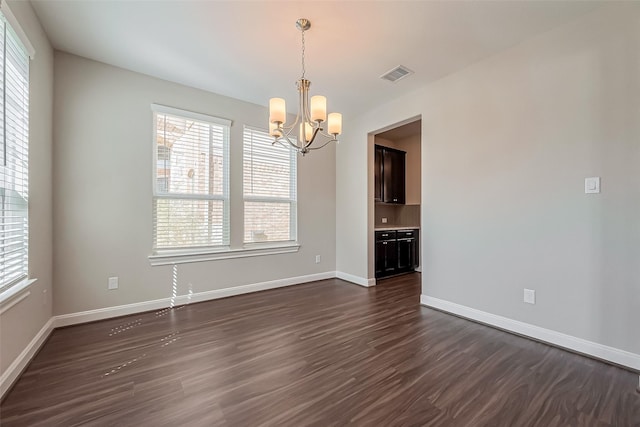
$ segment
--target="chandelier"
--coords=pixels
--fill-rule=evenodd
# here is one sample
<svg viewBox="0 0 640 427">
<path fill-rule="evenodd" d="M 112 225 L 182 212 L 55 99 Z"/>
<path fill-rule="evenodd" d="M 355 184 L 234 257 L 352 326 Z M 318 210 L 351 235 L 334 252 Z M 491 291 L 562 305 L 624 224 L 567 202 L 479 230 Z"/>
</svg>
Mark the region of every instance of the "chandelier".
<svg viewBox="0 0 640 427">
<path fill-rule="evenodd" d="M 295 119 L 291 125 L 285 126 L 286 120 L 286 113 L 285 100 L 281 98 L 271 98 L 269 104 L 269 134 L 274 137 L 273 145 L 277 143 L 285 147 L 289 147 L 304 155 L 310 151 L 319 149 L 332 142 L 338 142 L 337 136 L 341 134 L 342 126 L 342 115 L 338 113 L 330 113 L 327 118 L 326 96 L 312 96 L 309 100 L 309 89 L 311 82 L 305 78 L 305 43 L 304 32 L 310 28 L 311 24 L 309 20 L 302 18 L 296 21 L 296 27 L 301 31 L 302 37 L 302 75 L 296 84 L 299 94 L 299 109 Z M 323 127 L 326 121 L 327 129 Z M 316 145 L 311 147 L 315 141 Z"/>
</svg>

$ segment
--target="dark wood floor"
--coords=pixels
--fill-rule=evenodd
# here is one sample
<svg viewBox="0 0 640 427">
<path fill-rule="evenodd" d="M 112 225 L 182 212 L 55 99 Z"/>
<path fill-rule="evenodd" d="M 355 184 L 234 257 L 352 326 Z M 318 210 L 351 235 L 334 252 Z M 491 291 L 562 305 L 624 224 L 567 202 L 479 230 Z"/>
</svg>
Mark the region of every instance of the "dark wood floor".
<svg viewBox="0 0 640 427">
<path fill-rule="evenodd" d="M 1 426 L 113 425 L 134 426 L 309 426 L 355 425 L 514 426 L 640 426 L 640 394 L 635 393 L 637 374 L 420 306 L 418 273 L 381 281 L 378 287 L 366 289 L 337 280 L 328 280 L 56 330 L 1 405 Z"/>
</svg>

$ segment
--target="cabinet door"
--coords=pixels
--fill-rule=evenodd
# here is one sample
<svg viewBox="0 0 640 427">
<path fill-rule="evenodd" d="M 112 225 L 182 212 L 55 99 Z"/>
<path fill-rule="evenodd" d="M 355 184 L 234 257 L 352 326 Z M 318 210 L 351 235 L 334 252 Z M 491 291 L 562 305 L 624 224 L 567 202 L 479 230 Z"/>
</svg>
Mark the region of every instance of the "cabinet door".
<svg viewBox="0 0 640 427">
<path fill-rule="evenodd" d="M 378 278 L 384 276 L 385 266 L 385 256 L 386 246 L 383 241 L 377 241 L 375 244 L 375 277 Z"/>
<path fill-rule="evenodd" d="M 385 253 L 385 274 L 394 274 L 397 269 L 397 243 L 394 239 L 393 241 L 388 241 L 382 242 L 386 248 Z"/>
<path fill-rule="evenodd" d="M 396 150 L 385 149 L 383 159 L 383 202 L 392 203 L 405 204 L 405 152 Z"/>
<path fill-rule="evenodd" d="M 414 238 L 411 250 L 412 250 L 412 263 L 411 270 L 415 270 L 419 265 L 419 238 L 418 233 L 419 233 L 416 229 L 415 234 L 415 238 Z"/>
<path fill-rule="evenodd" d="M 375 145 L 375 150 L 374 177 L 374 201 L 382 201 L 383 199 L 382 192 L 383 194 L 383 147 Z"/>
<path fill-rule="evenodd" d="M 399 239 L 397 242 L 397 250 L 398 254 L 397 261 L 397 266 L 398 272 L 404 272 L 412 270 L 413 268 L 415 254 L 414 252 L 415 248 L 414 239 Z"/>
<path fill-rule="evenodd" d="M 375 277 L 382 277 L 396 273 L 397 259 L 397 246 L 395 240 L 388 240 L 386 241 L 380 241 L 376 242 L 375 251 Z"/>
</svg>

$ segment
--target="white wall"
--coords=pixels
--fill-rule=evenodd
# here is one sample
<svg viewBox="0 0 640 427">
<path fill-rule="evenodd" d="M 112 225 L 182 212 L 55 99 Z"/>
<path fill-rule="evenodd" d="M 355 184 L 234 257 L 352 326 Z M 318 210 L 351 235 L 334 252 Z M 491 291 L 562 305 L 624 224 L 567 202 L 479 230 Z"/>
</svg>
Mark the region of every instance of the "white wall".
<svg viewBox="0 0 640 427">
<path fill-rule="evenodd" d="M 156 103 L 233 120 L 231 131 L 231 172 L 232 226 L 242 225 L 242 217 L 232 214 L 242 208 L 242 129 L 244 124 L 265 128 L 268 115 L 264 107 L 240 101 L 131 72 L 57 51 L 55 57 L 54 191 L 54 314 L 64 314 L 170 297 L 172 293 L 171 266 L 151 267 L 147 258 L 152 246 L 152 116 L 150 105 Z M 335 270 L 335 147 L 329 146 L 298 160 L 298 237 L 301 247 L 298 253 L 185 264 L 178 265 L 178 294 L 185 294 L 190 283 L 195 293 Z M 120 277 L 120 289 L 107 291 L 108 276 Z M 315 263 L 315 255 L 323 256 L 320 264 Z"/>
<path fill-rule="evenodd" d="M 30 92 L 29 103 L 30 113 L 29 136 L 29 211 L 30 218 L 29 245 L 29 276 L 38 280 L 29 288 L 30 295 L 1 315 L 0 320 L 0 375 L 4 373 L 14 360 L 26 347 L 50 318 L 52 313 L 51 297 L 52 293 L 52 120 L 53 86 L 53 51 L 33 11 L 29 2 L 10 1 L 9 6 L 27 35 L 36 52 L 34 58 L 30 63 Z"/>
<path fill-rule="evenodd" d="M 373 159 L 367 134 L 415 116 L 422 115 L 422 237 L 423 294 L 640 355 L 640 340 L 636 325 L 640 307 L 640 3 L 611 4 L 559 28 L 540 35 L 415 92 L 369 111 L 354 120 L 337 151 L 337 268 L 355 276 L 372 277 L 372 182 L 368 169 Z M 584 195 L 584 177 L 602 176 L 602 194 Z M 537 305 L 523 305 L 523 287 L 537 290 Z"/>
</svg>

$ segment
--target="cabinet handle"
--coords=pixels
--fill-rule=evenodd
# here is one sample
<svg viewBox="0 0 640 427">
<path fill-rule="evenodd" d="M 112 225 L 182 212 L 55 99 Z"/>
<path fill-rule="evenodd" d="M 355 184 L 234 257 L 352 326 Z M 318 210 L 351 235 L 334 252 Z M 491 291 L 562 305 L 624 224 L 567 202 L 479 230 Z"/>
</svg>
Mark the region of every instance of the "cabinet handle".
<svg viewBox="0 0 640 427">
<path fill-rule="evenodd" d="M 387 245 L 388 242 L 384 241 L 386 242 L 381 242 L 384 244 L 382 245 Z"/>
<path fill-rule="evenodd" d="M 399 200 L 397 199 L 393 199 L 394 202 L 397 202 Z"/>
</svg>

